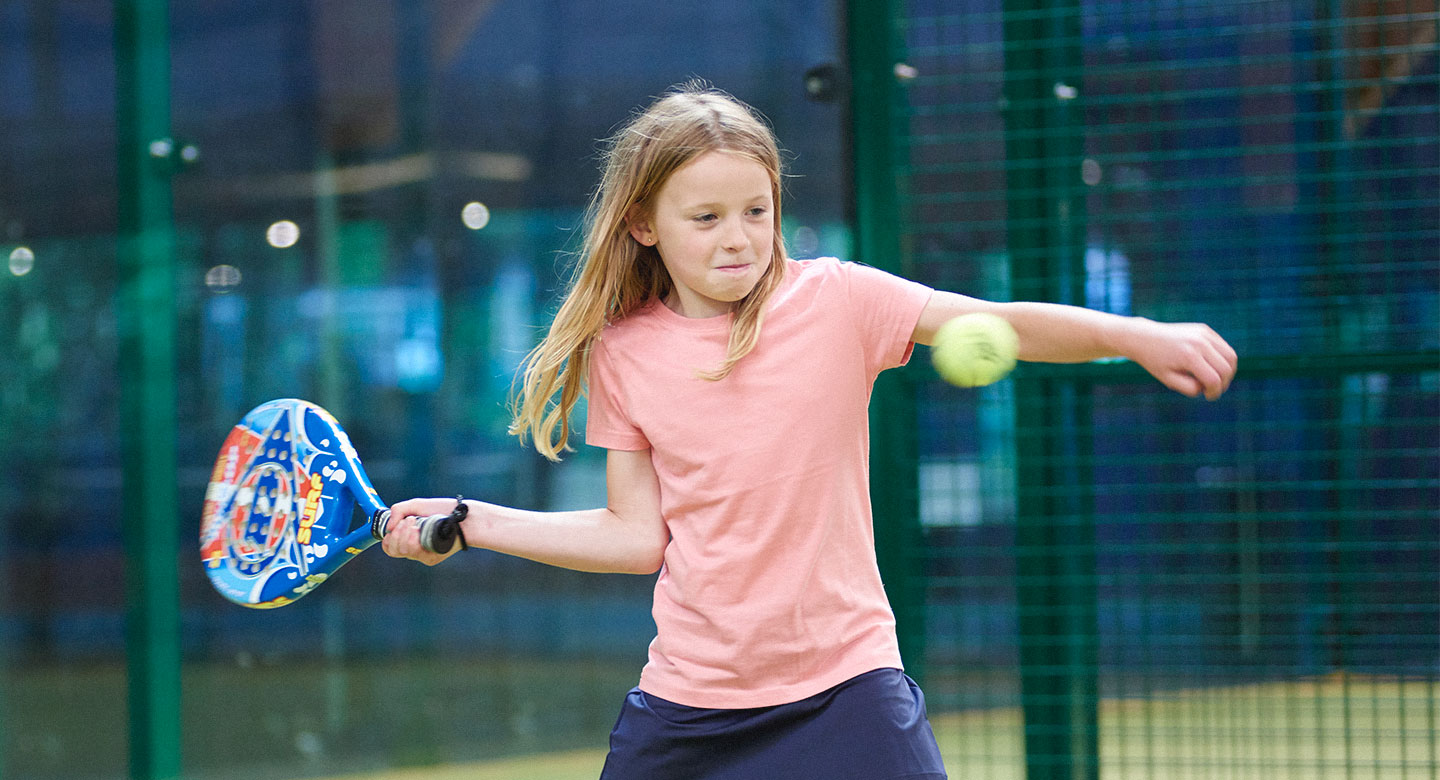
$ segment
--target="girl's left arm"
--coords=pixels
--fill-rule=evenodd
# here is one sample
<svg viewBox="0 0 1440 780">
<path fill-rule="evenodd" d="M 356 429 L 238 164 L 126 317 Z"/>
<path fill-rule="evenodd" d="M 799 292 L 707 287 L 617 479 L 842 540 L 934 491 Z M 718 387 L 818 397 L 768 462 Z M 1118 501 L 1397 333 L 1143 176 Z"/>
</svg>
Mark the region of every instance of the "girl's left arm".
<svg viewBox="0 0 1440 780">
<path fill-rule="evenodd" d="M 1202 395 L 1213 401 L 1226 391 L 1237 369 L 1238 357 L 1228 343 L 1207 325 L 1200 323 L 1162 323 L 1138 317 L 1126 317 L 1068 305 L 1029 302 L 995 303 L 944 291 L 935 291 L 924 309 L 911 337 L 916 343 L 932 345 L 937 329 L 952 318 L 975 311 L 998 315 L 1010 322 L 1020 336 L 1020 360 L 1057 363 L 1079 363 L 1110 357 L 1124 357 L 1136 362 L 1172 390 L 1192 397 Z"/>
</svg>

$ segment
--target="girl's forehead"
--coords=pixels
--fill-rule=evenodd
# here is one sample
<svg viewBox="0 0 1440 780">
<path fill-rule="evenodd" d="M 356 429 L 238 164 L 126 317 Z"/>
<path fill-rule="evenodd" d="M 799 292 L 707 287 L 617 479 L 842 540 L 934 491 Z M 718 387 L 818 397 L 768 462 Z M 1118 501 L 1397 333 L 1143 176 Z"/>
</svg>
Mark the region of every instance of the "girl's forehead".
<svg viewBox="0 0 1440 780">
<path fill-rule="evenodd" d="M 707 193 L 742 199 L 771 194 L 771 174 L 766 166 L 748 155 L 725 150 L 715 150 L 702 153 L 673 172 L 660 189 L 661 199 L 689 199 L 696 194 Z"/>
</svg>

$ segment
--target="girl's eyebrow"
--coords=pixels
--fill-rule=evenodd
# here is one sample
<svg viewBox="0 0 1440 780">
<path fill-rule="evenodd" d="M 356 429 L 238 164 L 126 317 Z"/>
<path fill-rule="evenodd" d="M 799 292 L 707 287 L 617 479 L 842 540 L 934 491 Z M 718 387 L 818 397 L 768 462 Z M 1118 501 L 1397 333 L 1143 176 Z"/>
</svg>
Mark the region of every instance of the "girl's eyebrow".
<svg viewBox="0 0 1440 780">
<path fill-rule="evenodd" d="M 720 210 L 724 204 L 714 201 L 688 204 L 682 204 L 682 211 L 712 210 Z M 749 203 L 753 203 L 757 201 L 768 200 L 770 196 L 769 192 L 756 194 L 743 202 Z"/>
</svg>

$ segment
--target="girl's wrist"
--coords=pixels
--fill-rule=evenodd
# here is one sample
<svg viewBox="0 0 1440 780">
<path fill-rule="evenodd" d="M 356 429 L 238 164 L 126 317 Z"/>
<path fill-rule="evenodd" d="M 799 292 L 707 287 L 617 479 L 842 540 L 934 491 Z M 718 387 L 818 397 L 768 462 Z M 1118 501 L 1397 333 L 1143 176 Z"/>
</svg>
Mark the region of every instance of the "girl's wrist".
<svg viewBox="0 0 1440 780">
<path fill-rule="evenodd" d="M 1104 336 L 1104 345 L 1111 357 L 1122 357 L 1137 362 L 1137 354 L 1141 351 L 1140 346 L 1144 332 L 1153 323 L 1149 319 L 1137 316 L 1118 316 L 1108 321 Z"/>
<path fill-rule="evenodd" d="M 479 539 L 479 525 L 486 506 L 483 502 L 472 499 L 462 499 L 467 508 L 466 516 L 459 524 L 459 532 L 463 538 L 467 549 L 484 548 Z"/>
</svg>

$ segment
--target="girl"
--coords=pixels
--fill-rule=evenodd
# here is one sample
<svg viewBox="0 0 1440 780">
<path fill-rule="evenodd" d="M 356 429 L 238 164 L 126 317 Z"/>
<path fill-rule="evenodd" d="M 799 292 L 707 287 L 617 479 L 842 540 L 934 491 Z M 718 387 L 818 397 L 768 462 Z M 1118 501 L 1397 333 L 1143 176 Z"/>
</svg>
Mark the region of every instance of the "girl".
<svg viewBox="0 0 1440 780">
<path fill-rule="evenodd" d="M 553 461 L 568 447 L 572 406 L 588 386 L 587 444 L 606 448 L 607 505 L 589 511 L 533 512 L 470 501 L 462 529 L 466 543 L 558 566 L 593 572 L 659 573 L 652 603 L 657 632 L 639 682 L 623 702 L 602 777 L 615 780 L 815 778 L 944 778 L 945 773 L 919 690 L 900 669 L 894 622 L 876 566 L 868 489 L 867 399 L 878 372 L 907 363 L 915 343 L 929 344 L 940 325 L 961 314 L 985 310 L 1008 319 L 1020 335 L 1022 360 L 1065 362 L 1127 356 L 1177 392 L 1214 399 L 1225 391 L 1236 369 L 1236 355 L 1215 332 L 1200 324 L 1167 324 L 1042 303 L 993 303 L 939 291 L 858 264 L 788 258 L 781 237 L 781 166 L 775 138 L 752 109 L 720 91 L 689 83 L 664 95 L 611 139 L 603 179 L 591 203 L 580 268 L 546 338 L 527 358 L 511 430 Z M 434 565 L 448 556 L 423 551 L 410 518 L 452 511 L 452 499 L 416 499 L 395 504 L 385 552 Z"/>
</svg>

